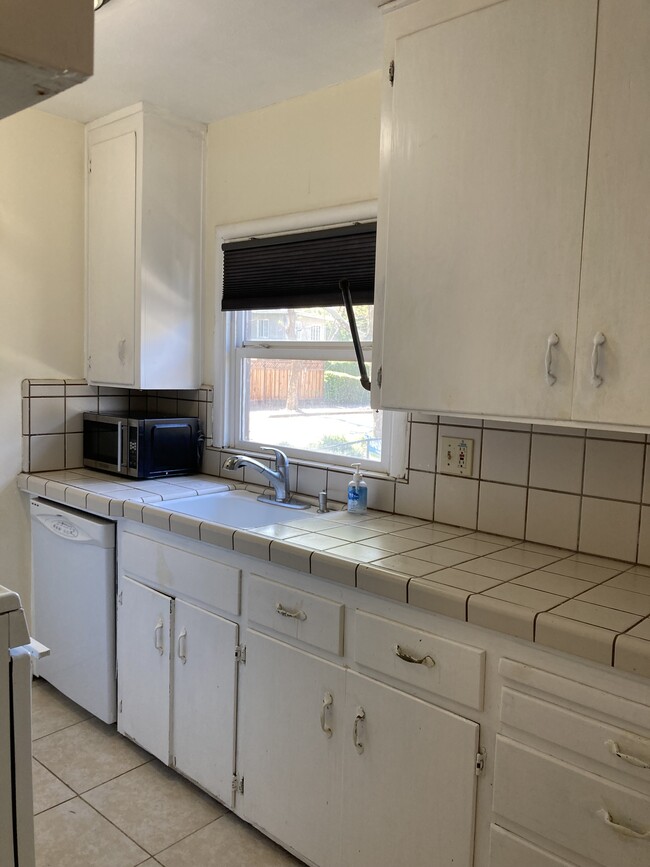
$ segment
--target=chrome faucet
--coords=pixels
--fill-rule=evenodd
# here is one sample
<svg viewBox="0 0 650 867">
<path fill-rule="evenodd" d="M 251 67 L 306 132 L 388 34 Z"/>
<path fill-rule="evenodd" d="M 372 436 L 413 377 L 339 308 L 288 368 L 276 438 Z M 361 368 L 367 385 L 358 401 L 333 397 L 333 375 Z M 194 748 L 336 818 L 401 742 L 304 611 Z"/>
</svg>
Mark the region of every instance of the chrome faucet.
<svg viewBox="0 0 650 867">
<path fill-rule="evenodd" d="M 223 468 L 227 470 L 236 470 L 244 466 L 250 466 L 262 474 L 268 481 L 275 491 L 275 497 L 259 497 L 260 500 L 282 504 L 288 504 L 291 498 L 289 475 L 289 461 L 285 453 L 273 447 L 263 446 L 261 450 L 275 452 L 276 469 L 272 470 L 256 459 L 240 455 L 231 456 L 223 463 Z"/>
</svg>

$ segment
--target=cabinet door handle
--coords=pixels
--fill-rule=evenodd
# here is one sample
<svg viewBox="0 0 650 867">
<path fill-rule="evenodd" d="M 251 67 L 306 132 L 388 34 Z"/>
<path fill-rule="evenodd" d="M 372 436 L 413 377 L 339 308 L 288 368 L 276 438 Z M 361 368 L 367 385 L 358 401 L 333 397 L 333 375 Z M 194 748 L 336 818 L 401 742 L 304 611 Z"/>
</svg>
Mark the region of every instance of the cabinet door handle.
<svg viewBox="0 0 650 867">
<path fill-rule="evenodd" d="M 305 612 L 299 609 L 289 609 L 285 608 L 279 601 L 276 605 L 276 610 L 279 615 L 288 618 L 296 619 L 302 621 L 306 620 L 307 616 Z"/>
<path fill-rule="evenodd" d="M 323 697 L 320 714 L 320 722 L 321 728 L 328 738 L 332 737 L 333 730 L 326 722 L 325 718 L 327 713 L 333 704 L 333 697 L 330 692 L 326 692 Z"/>
<path fill-rule="evenodd" d="M 182 664 L 186 664 L 187 660 L 186 650 L 187 648 L 187 632 L 185 628 L 180 632 L 178 639 L 178 648 L 177 650 L 179 659 L 181 660 Z"/>
<path fill-rule="evenodd" d="M 596 815 L 610 828 L 620 834 L 625 836 L 640 840 L 650 840 L 650 831 L 642 832 L 637 831 L 627 826 L 614 822 L 611 815 L 607 810 L 603 808 L 597 811 Z"/>
<path fill-rule="evenodd" d="M 597 388 L 601 386 L 603 382 L 603 377 L 599 374 L 600 360 L 600 348 L 606 341 L 606 337 L 601 331 L 595 334 L 593 341 L 593 347 L 591 361 L 591 368 L 592 374 L 591 381 L 593 386 Z"/>
<path fill-rule="evenodd" d="M 545 359 L 545 373 L 546 381 L 549 386 L 553 386 L 557 382 L 557 377 L 552 372 L 552 367 L 553 355 L 552 351 L 559 343 L 559 338 L 557 333 L 551 333 L 547 339 L 547 345 Z"/>
<path fill-rule="evenodd" d="M 627 754 L 621 752 L 620 747 L 615 741 L 611 740 L 605 741 L 605 745 L 613 755 L 632 765 L 645 769 L 650 769 L 650 763 L 634 756 Z"/>
<path fill-rule="evenodd" d="M 365 720 L 366 716 L 365 711 L 362 707 L 358 707 L 357 710 L 354 721 L 353 730 L 353 737 L 355 748 L 358 754 L 363 754 L 365 746 L 359 737 L 359 724 Z"/>
<path fill-rule="evenodd" d="M 398 644 L 394 649 L 395 655 L 400 659 L 408 663 L 413 664 L 425 665 L 430 668 L 435 667 L 435 661 L 429 654 L 421 657 L 416 657 L 408 653 Z"/>
<path fill-rule="evenodd" d="M 161 656 L 164 652 L 163 637 L 164 622 L 161 616 L 157 622 L 154 631 L 154 646 Z"/>
</svg>

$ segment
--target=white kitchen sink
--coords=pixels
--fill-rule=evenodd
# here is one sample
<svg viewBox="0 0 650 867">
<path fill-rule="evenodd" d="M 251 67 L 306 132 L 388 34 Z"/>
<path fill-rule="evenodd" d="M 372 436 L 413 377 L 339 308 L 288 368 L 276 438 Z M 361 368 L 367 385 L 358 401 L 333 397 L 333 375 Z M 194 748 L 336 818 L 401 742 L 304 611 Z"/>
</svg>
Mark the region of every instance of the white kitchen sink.
<svg viewBox="0 0 650 867">
<path fill-rule="evenodd" d="M 311 516 L 309 509 L 299 509 L 258 501 L 257 495 L 246 491 L 237 490 L 205 494 L 192 497 L 165 501 L 159 504 L 163 509 L 232 527 L 249 529 L 289 520 L 293 521 Z"/>
</svg>

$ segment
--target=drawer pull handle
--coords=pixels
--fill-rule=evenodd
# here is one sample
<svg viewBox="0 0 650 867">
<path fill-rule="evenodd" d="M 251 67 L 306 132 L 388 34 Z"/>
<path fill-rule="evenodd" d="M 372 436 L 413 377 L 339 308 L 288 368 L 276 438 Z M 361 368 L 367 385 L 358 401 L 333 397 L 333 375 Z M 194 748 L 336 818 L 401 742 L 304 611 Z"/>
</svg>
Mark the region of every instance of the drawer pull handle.
<svg viewBox="0 0 650 867">
<path fill-rule="evenodd" d="M 321 728 L 328 738 L 331 738 L 333 732 L 331 727 L 326 723 L 325 718 L 328 711 L 333 706 L 333 697 L 330 692 L 325 692 L 323 699 L 320 714 L 320 722 Z"/>
<path fill-rule="evenodd" d="M 601 331 L 595 334 L 593 341 L 593 345 L 591 361 L 591 366 L 592 374 L 591 381 L 593 386 L 597 388 L 601 386 L 604 380 L 599 371 L 600 367 L 600 358 L 601 352 L 600 348 L 606 341 L 606 337 Z"/>
<path fill-rule="evenodd" d="M 164 652 L 163 639 L 163 633 L 164 621 L 160 617 L 156 624 L 154 631 L 154 646 L 161 656 Z"/>
<path fill-rule="evenodd" d="M 624 825 L 619 824 L 613 821 L 611 814 L 604 808 L 597 811 L 596 815 L 609 827 L 613 830 L 625 836 L 640 840 L 650 840 L 650 831 L 642 832 L 637 831 Z"/>
<path fill-rule="evenodd" d="M 404 651 L 402 647 L 399 644 L 395 646 L 394 651 L 397 657 L 408 663 L 414 664 L 425 665 L 430 668 L 435 667 L 435 661 L 429 654 L 422 657 L 416 657 Z"/>
<path fill-rule="evenodd" d="M 551 350 L 559 344 L 559 338 L 556 333 L 552 333 L 547 339 L 547 346 L 545 358 L 545 369 L 546 381 L 549 386 L 553 386 L 557 382 L 557 377 L 552 372 L 552 363 L 553 359 Z"/>
<path fill-rule="evenodd" d="M 187 648 L 187 632 L 184 628 L 179 635 L 178 640 L 178 656 L 182 663 L 182 664 L 186 664 L 187 660 L 186 650 Z"/>
<path fill-rule="evenodd" d="M 353 732 L 353 737 L 355 748 L 358 754 L 362 754 L 365 748 L 363 743 L 359 737 L 359 724 L 365 721 L 366 716 L 365 711 L 362 707 L 358 707 L 357 710 L 354 721 Z"/>
<path fill-rule="evenodd" d="M 612 740 L 606 740 L 605 745 L 613 755 L 634 766 L 646 769 L 650 769 L 650 763 L 634 756 L 627 754 L 621 752 L 618 744 Z"/>
<path fill-rule="evenodd" d="M 276 610 L 279 615 L 288 618 L 296 619 L 302 621 L 304 621 L 308 618 L 305 612 L 299 609 L 289 609 L 285 608 L 279 601 L 276 605 Z"/>
</svg>

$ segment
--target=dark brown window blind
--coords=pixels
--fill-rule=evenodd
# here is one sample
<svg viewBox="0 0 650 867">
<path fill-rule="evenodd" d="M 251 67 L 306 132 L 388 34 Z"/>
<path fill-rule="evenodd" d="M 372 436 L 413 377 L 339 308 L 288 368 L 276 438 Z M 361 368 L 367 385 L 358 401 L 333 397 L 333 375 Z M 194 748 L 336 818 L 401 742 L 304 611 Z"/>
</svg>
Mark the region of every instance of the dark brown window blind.
<svg viewBox="0 0 650 867">
<path fill-rule="evenodd" d="M 343 302 L 339 285 L 341 278 L 349 281 L 354 304 L 372 304 L 374 296 L 376 226 L 374 222 L 337 228 L 225 243 L 222 247 L 224 258 L 224 278 L 222 306 L 223 311 L 333 306 L 341 306 Z"/>
</svg>

